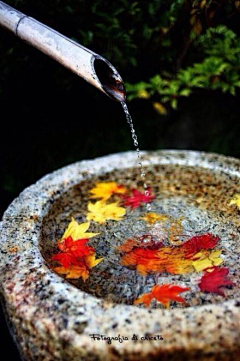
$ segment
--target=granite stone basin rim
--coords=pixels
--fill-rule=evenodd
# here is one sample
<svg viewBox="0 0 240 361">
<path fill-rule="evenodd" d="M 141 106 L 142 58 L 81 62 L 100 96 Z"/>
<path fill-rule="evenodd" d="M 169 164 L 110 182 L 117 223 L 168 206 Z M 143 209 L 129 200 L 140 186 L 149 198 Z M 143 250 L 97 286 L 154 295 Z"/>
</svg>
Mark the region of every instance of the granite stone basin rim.
<svg viewBox="0 0 240 361">
<path fill-rule="evenodd" d="M 143 360 L 166 359 L 189 360 L 201 359 L 206 360 L 238 360 L 240 349 L 240 301 L 232 299 L 216 304 L 168 310 L 160 309 L 147 309 L 121 304 L 115 304 L 81 291 L 50 270 L 40 252 L 39 245 L 41 235 L 42 221 L 55 201 L 71 187 L 94 176 L 99 176 L 117 169 L 129 169 L 137 165 L 136 152 L 126 152 L 86 161 L 78 162 L 47 175 L 21 193 L 12 203 L 4 214 L 0 227 L 1 240 L 0 245 L 1 256 L 0 261 L 0 279 L 2 298 L 7 318 L 24 360 Z M 143 166 L 166 164 L 206 168 L 239 184 L 240 176 L 240 161 L 236 159 L 202 152 L 166 150 L 168 151 L 142 152 Z M 116 341 L 108 342 L 91 339 L 92 333 L 114 337 L 123 336 L 129 339 L 122 342 Z M 154 341 L 131 340 L 134 333 L 140 336 L 161 335 L 163 339 Z"/>
</svg>

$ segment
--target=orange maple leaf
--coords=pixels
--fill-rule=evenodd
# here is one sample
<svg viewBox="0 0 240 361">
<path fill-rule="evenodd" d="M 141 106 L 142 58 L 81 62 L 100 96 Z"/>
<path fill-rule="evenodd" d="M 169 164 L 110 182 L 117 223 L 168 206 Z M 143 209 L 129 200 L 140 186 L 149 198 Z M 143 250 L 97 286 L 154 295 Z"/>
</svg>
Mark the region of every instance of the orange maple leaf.
<svg viewBox="0 0 240 361">
<path fill-rule="evenodd" d="M 67 275 L 66 276 L 66 278 L 73 279 L 79 279 L 81 276 L 84 282 L 89 276 L 89 271 L 85 264 L 80 264 L 78 265 L 70 265 L 70 266 L 66 268 L 61 266 L 62 267 L 55 267 L 54 270 L 59 274 Z"/>
<path fill-rule="evenodd" d="M 175 285 L 168 284 L 165 284 L 161 285 L 157 285 L 153 287 L 149 293 L 144 294 L 134 301 L 134 304 L 144 303 L 146 307 L 149 307 L 150 303 L 154 298 L 161 303 L 166 307 L 169 308 L 171 299 L 173 301 L 174 301 L 182 303 L 186 305 L 187 305 L 187 303 L 180 295 L 179 297 L 179 293 L 185 292 L 189 290 L 189 288 Z"/>
<path fill-rule="evenodd" d="M 149 273 L 160 273 L 167 272 L 171 274 L 180 274 L 191 273 L 195 271 L 199 272 L 208 267 L 217 266 L 224 261 L 220 258 L 221 250 L 212 250 L 218 241 L 218 238 L 211 235 L 203 235 L 192 238 L 183 244 L 177 247 L 163 247 L 162 243 L 157 243 L 155 247 L 135 246 L 132 244 L 125 242 L 120 249 L 125 251 L 125 253 L 121 259 L 121 264 L 126 267 L 135 268 L 140 274 L 145 275 Z"/>
<path fill-rule="evenodd" d="M 121 260 L 121 264 L 125 266 L 135 266 L 137 270 L 140 274 L 145 275 L 148 273 L 158 273 L 167 272 L 173 274 L 180 274 L 189 273 L 193 272 L 192 261 L 184 258 L 185 252 L 177 247 L 176 248 L 170 247 L 162 247 L 162 248 L 155 250 L 139 248 L 135 248 L 130 252 L 124 255 Z"/>
</svg>

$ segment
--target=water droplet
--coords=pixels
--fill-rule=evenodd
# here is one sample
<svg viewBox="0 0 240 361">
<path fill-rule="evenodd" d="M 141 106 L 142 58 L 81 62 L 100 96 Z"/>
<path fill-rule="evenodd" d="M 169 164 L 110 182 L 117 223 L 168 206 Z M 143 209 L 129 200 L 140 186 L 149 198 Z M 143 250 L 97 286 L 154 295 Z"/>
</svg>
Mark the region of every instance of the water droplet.
<svg viewBox="0 0 240 361">
<path fill-rule="evenodd" d="M 143 170 L 143 165 L 141 161 L 140 150 L 138 146 L 139 146 L 138 139 L 136 134 L 131 116 L 128 110 L 127 104 L 124 102 L 120 103 L 122 104 L 123 109 L 126 116 L 127 122 L 129 124 L 131 132 L 134 145 L 136 148 L 137 155 L 139 167 L 140 167 L 140 174 L 143 179 L 144 183 L 143 186 L 145 190 L 145 195 L 148 196 L 150 195 L 149 191 L 147 189 L 148 187 L 145 181 L 145 177 L 146 175 Z M 151 206 L 148 202 L 147 206 L 147 210 L 149 211 L 151 210 Z"/>
</svg>

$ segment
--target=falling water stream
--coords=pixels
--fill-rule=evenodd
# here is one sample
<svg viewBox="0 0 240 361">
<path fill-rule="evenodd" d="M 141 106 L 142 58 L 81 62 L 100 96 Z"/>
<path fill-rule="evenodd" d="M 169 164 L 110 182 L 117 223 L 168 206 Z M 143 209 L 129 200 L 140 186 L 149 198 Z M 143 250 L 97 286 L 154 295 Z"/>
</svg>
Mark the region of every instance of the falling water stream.
<svg viewBox="0 0 240 361">
<path fill-rule="evenodd" d="M 133 141 L 134 145 L 136 149 L 137 154 L 137 158 L 140 169 L 140 174 L 143 180 L 143 184 L 145 195 L 147 196 L 149 195 L 148 186 L 145 179 L 145 175 L 142 162 L 141 159 L 139 145 L 138 140 L 134 127 L 131 115 L 130 115 L 126 102 L 122 101 L 121 104 L 123 108 L 127 121 L 128 125 L 129 124 Z M 146 206 L 148 211 L 151 211 L 151 206 L 148 202 Z"/>
</svg>

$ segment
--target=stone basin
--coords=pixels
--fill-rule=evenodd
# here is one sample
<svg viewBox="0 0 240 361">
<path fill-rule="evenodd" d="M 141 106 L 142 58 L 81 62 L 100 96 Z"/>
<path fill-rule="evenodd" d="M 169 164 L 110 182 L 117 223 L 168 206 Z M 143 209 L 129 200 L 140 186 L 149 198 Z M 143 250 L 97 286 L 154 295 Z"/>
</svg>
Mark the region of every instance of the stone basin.
<svg viewBox="0 0 240 361">
<path fill-rule="evenodd" d="M 190 235 L 212 232 L 220 237 L 219 246 L 222 250 L 223 266 L 229 268 L 229 276 L 235 285 L 224 289 L 225 297 L 200 291 L 197 285 L 202 273 L 187 276 L 162 274 L 154 278 L 140 276 L 135 271 L 119 266 L 119 260 L 115 250 L 125 239 L 145 231 L 142 221 L 138 222 L 141 211 L 131 212 L 120 222 L 108 221 L 104 226 L 91 222 L 91 232 L 101 232 L 99 238 L 92 242 L 99 256 L 105 258 L 93 271 L 87 281 L 66 279 L 53 271 L 51 256 L 56 243 L 73 216 L 78 222 L 84 222 L 90 189 L 98 182 L 115 181 L 131 188 L 139 188 L 142 183 L 135 152 L 127 152 L 72 164 L 48 175 L 23 191 L 12 203 L 4 214 L 0 227 L 1 240 L 0 281 L 3 305 L 10 328 L 24 360 L 206 360 L 240 360 L 240 303 L 239 234 L 240 220 L 237 206 L 229 204 L 230 199 L 240 191 L 240 160 L 213 154 L 189 151 L 141 152 L 147 182 L 158 196 L 152 204 L 152 211 L 169 214 L 173 217 L 183 217 L 184 232 Z M 188 306 L 172 303 L 170 309 L 164 309 L 161 304 L 153 304 L 148 308 L 133 305 L 133 300 L 140 294 L 148 291 L 155 283 L 174 283 L 192 288 L 185 296 Z M 111 341 L 106 337 L 115 337 Z M 93 339 L 93 335 L 100 335 Z"/>
</svg>

